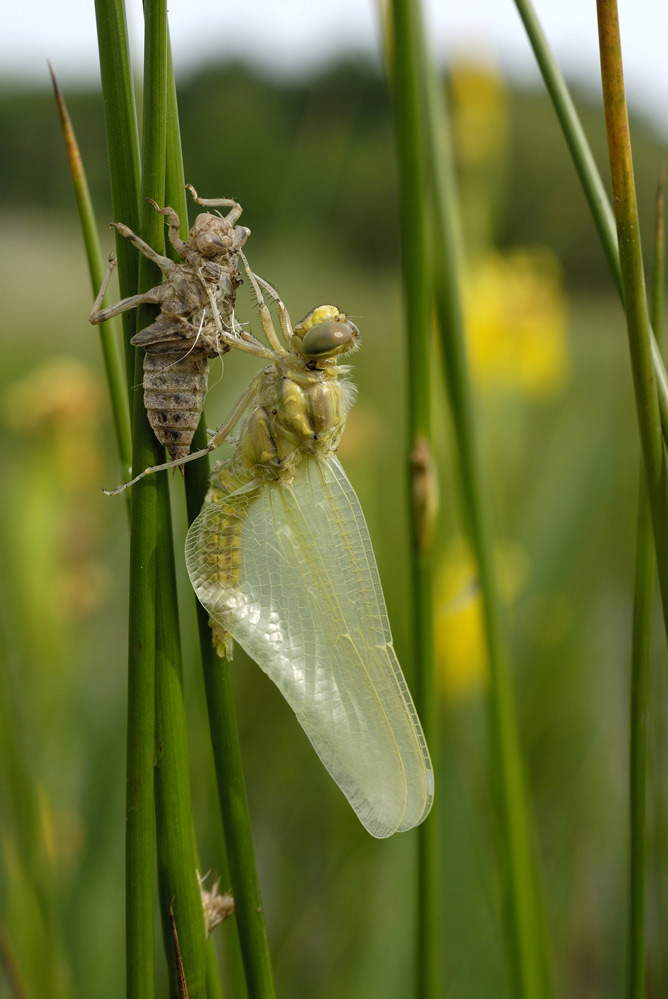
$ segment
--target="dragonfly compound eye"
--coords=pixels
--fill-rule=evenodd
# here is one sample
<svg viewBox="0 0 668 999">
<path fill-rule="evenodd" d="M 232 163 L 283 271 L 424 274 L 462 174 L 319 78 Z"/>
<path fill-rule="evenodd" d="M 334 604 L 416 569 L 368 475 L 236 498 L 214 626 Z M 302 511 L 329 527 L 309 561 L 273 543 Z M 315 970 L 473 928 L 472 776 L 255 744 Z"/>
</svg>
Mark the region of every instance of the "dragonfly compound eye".
<svg viewBox="0 0 668 999">
<path fill-rule="evenodd" d="M 359 333 L 355 325 L 350 322 L 331 321 L 317 324 L 307 331 L 301 342 L 301 350 L 306 357 L 324 357 L 353 349 Z"/>
</svg>

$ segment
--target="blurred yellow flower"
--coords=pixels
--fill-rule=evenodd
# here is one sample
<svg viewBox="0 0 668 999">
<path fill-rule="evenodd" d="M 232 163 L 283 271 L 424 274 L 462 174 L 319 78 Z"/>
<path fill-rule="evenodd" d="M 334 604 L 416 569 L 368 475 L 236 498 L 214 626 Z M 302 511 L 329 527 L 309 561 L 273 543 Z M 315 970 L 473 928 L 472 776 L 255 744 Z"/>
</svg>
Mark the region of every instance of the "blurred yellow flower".
<svg viewBox="0 0 668 999">
<path fill-rule="evenodd" d="M 13 524 L 7 555 L 15 584 L 16 599 L 26 617 L 28 633 L 41 634 L 37 621 L 50 629 L 52 647 L 57 644 L 56 637 L 70 620 L 89 614 L 100 602 L 106 589 L 106 576 L 100 561 L 102 505 L 100 495 L 101 471 L 99 425 L 104 397 L 99 377 L 77 359 L 53 357 L 7 388 L 0 402 L 0 413 L 6 424 L 21 435 L 16 458 L 5 479 L 6 514 Z"/>
<path fill-rule="evenodd" d="M 53 357 L 8 388 L 2 401 L 2 413 L 5 423 L 13 429 L 27 435 L 43 437 L 47 442 L 50 454 L 55 454 L 61 485 L 75 492 L 100 481 L 101 471 L 99 456 L 98 428 L 103 404 L 103 391 L 99 378 L 87 367 L 78 360 L 65 357 Z"/>
<path fill-rule="evenodd" d="M 559 391 L 567 379 L 569 368 L 566 301 L 558 263 L 549 250 L 519 250 L 507 254 L 489 253 L 472 268 L 464 292 L 464 308 L 471 367 L 475 378 L 483 388 L 505 390 L 536 398 L 551 397 Z"/>
<path fill-rule="evenodd" d="M 482 604 L 474 561 L 467 543 L 459 537 L 447 549 L 436 571 L 435 594 L 435 651 L 437 676 L 443 696 L 450 701 L 458 701 L 480 693 L 487 687 L 489 667 L 482 612 Z M 499 544 L 496 554 L 497 575 L 503 599 L 509 604 L 522 587 L 528 571 L 526 553 L 512 541 Z"/>
<path fill-rule="evenodd" d="M 506 90 L 503 78 L 489 61 L 470 56 L 463 56 L 452 60 L 449 67 L 449 75 L 452 110 L 452 132 L 458 160 L 462 166 L 471 166 L 496 161 L 505 151 L 508 129 Z"/>
</svg>

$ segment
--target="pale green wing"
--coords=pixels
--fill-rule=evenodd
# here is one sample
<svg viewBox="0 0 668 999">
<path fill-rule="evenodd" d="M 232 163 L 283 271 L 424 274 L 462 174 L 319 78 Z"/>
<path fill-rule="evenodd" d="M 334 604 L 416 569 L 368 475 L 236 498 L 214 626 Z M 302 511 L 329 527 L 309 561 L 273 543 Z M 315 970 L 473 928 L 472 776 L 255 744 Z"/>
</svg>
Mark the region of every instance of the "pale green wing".
<svg viewBox="0 0 668 999">
<path fill-rule="evenodd" d="M 433 795 L 433 773 L 422 730 L 394 650 L 385 603 L 367 526 L 358 500 L 337 458 L 309 458 L 302 462 L 291 485 L 266 484 L 246 506 L 243 493 L 239 495 L 240 545 L 239 579 L 234 585 L 221 586 L 211 568 L 223 553 L 218 504 L 207 504 L 189 531 L 186 547 L 187 568 L 196 592 L 203 605 L 275 682 L 289 703 L 321 759 L 350 802 L 364 826 L 377 838 L 420 824 L 429 811 Z"/>
</svg>

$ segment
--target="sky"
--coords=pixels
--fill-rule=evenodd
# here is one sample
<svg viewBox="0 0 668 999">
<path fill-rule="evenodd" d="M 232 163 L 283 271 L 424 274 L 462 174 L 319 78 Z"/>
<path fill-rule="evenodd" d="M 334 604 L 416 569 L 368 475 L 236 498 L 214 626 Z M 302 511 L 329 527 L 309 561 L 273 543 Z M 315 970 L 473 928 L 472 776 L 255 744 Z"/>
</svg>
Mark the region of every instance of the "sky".
<svg viewBox="0 0 668 999">
<path fill-rule="evenodd" d="M 176 74 L 194 71 L 199 64 L 243 54 L 246 59 L 272 73 L 291 74 L 313 70 L 340 54 L 363 53 L 379 56 L 380 40 L 376 0 L 245 0 L 169 0 L 169 13 Z M 26 9 L 18 3 L 5 4 L 0 42 L 0 82 L 23 82 L 47 86 L 46 58 L 52 60 L 61 86 L 91 83 L 98 79 L 98 69 L 93 0 L 33 0 Z M 513 0 L 424 0 L 433 52 L 443 59 L 453 52 L 480 53 L 497 63 L 512 79 L 522 83 L 539 80 L 533 57 Z M 630 103 L 650 118 L 668 139 L 668 4 L 659 0 L 619 0 L 625 75 Z M 534 0 L 534 7 L 566 76 L 596 93 L 600 92 L 595 0 Z M 141 51 L 141 0 L 126 0 L 131 38 Z"/>
</svg>

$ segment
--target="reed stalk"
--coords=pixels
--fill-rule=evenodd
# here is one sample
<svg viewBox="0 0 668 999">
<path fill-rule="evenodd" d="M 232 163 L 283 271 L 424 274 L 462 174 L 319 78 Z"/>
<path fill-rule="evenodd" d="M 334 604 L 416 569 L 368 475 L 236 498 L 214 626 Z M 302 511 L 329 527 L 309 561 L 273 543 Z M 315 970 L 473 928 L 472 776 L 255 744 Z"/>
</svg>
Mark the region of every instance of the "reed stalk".
<svg viewBox="0 0 668 999">
<path fill-rule="evenodd" d="M 647 500 L 647 493 L 641 468 L 637 535 L 630 696 L 629 802 L 630 808 L 627 999 L 645 999 L 646 931 L 647 827 L 646 820 L 647 772 L 647 730 L 648 726 L 655 562 L 651 522 Z M 652 324 L 657 333 L 662 329 L 665 250 L 663 183 L 662 177 L 658 185 L 656 204 L 655 253 L 652 289 Z"/>
<path fill-rule="evenodd" d="M 623 297 L 637 415 L 652 523 L 665 628 L 668 635 L 668 526 L 666 516 L 668 508 L 668 483 L 652 348 L 652 334 L 646 295 L 631 146 L 624 83 L 617 6 L 614 0 L 597 0 L 597 5 L 602 84 L 612 188 L 620 259 Z"/>
<path fill-rule="evenodd" d="M 412 599 L 414 683 L 415 700 L 438 779 L 439 720 L 434 669 L 432 588 L 432 537 L 437 504 L 437 484 L 431 452 L 432 288 L 428 217 L 430 208 L 425 178 L 424 110 L 421 91 L 420 42 L 421 23 L 418 5 L 407 0 L 394 0 L 391 9 L 391 35 L 388 45 L 399 171 L 399 188 L 407 375 L 407 407 L 409 456 L 406 465 L 408 490 L 411 498 L 411 533 L 410 566 Z M 438 839 L 438 784 L 430 816 L 417 829 L 416 995 L 429 999 L 442 997 L 442 975 L 439 848 Z"/>
</svg>

